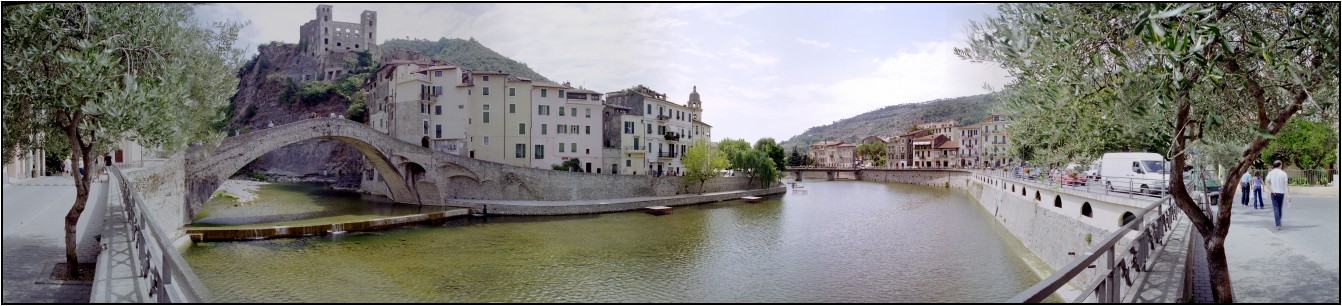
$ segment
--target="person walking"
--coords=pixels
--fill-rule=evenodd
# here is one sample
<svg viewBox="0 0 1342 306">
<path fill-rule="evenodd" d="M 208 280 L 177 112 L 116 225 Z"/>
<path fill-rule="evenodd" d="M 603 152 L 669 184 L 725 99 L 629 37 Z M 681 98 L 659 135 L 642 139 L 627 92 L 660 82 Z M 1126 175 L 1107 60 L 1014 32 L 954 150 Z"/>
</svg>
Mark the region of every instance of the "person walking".
<svg viewBox="0 0 1342 306">
<path fill-rule="evenodd" d="M 1252 181 L 1252 187 L 1254 199 L 1254 209 L 1261 209 L 1265 207 L 1262 195 L 1262 188 L 1263 182 L 1259 175 L 1254 175 Z"/>
<path fill-rule="evenodd" d="M 1281 230 L 1281 222 L 1282 210 L 1285 202 L 1290 200 L 1287 191 L 1287 186 L 1288 176 L 1282 169 L 1282 163 L 1279 159 L 1273 162 L 1274 168 L 1267 174 L 1265 180 L 1269 187 L 1270 197 L 1273 205 L 1276 230 Z"/>
<path fill-rule="evenodd" d="M 1242 195 L 1242 205 L 1247 206 L 1249 201 L 1249 197 L 1250 187 L 1252 177 L 1251 172 L 1252 170 L 1245 172 L 1242 176 L 1240 182 L 1241 191 Z"/>
</svg>

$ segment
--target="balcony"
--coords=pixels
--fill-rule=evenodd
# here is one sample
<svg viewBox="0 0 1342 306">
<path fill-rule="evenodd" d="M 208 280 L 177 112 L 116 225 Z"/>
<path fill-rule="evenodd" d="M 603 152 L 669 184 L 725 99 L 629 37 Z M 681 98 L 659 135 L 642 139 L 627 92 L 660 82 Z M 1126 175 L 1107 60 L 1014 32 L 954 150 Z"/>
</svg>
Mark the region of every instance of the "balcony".
<svg viewBox="0 0 1342 306">
<path fill-rule="evenodd" d="M 634 153 L 641 154 L 645 153 L 644 148 L 643 146 L 623 146 L 622 148 L 622 152 L 625 153 Z"/>
<path fill-rule="evenodd" d="M 658 157 L 661 158 L 676 158 L 678 153 L 674 152 L 662 152 L 658 151 Z"/>
<path fill-rule="evenodd" d="M 681 137 L 682 136 L 678 133 L 672 132 L 666 132 L 664 135 L 664 139 L 668 141 L 679 141 Z"/>
<path fill-rule="evenodd" d="M 670 116 L 664 115 L 658 115 L 657 118 L 658 121 L 665 121 L 671 118 Z"/>
</svg>

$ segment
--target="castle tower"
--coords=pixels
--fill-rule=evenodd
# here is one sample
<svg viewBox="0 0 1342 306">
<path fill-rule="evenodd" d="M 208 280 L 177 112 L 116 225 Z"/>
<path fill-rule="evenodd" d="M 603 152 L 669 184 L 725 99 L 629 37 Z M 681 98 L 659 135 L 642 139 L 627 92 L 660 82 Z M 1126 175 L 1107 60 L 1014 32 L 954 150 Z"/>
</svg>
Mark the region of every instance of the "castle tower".
<svg viewBox="0 0 1342 306">
<path fill-rule="evenodd" d="M 697 86 L 694 86 L 692 92 L 689 96 L 689 99 L 687 103 L 687 106 L 695 110 L 702 110 L 701 102 L 699 93 L 697 93 Z"/>
<path fill-rule="evenodd" d="M 361 24 L 363 36 L 364 44 L 369 52 L 372 53 L 374 58 L 380 58 L 380 48 L 377 48 L 376 38 L 377 18 L 377 13 L 374 11 L 366 10 L 361 13 Z"/>
</svg>

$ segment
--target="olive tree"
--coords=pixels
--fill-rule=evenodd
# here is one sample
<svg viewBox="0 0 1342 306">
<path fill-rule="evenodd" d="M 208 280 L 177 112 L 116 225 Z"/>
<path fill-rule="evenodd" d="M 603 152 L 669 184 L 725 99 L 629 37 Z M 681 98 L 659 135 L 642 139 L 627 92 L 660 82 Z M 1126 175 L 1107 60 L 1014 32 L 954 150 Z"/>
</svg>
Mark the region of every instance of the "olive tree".
<svg viewBox="0 0 1342 306">
<path fill-rule="evenodd" d="M 726 156 L 721 152 L 711 147 L 706 139 L 700 138 L 693 141 L 681 157 L 681 161 L 685 168 L 684 178 L 687 183 L 698 183 L 700 192 L 703 192 L 704 184 L 707 180 L 720 176 L 719 172 L 727 167 L 729 162 Z"/>
<path fill-rule="evenodd" d="M 774 138 L 770 137 L 766 137 L 757 140 L 754 145 L 754 149 L 765 152 L 775 165 L 776 169 L 780 172 L 786 170 L 786 159 L 787 157 L 784 149 L 778 144 Z"/>
<path fill-rule="evenodd" d="M 1028 151 L 1036 155 L 1093 155 L 1116 149 L 1154 149 L 1167 154 L 1175 169 L 1184 169 L 1192 147 L 1213 141 L 1246 144 L 1221 179 L 1223 185 L 1232 182 L 1249 169 L 1262 150 L 1297 112 L 1307 117 L 1319 112 L 1336 112 L 1339 67 L 1338 50 L 1339 6 L 1334 3 L 1118 3 L 1072 3 L 1068 4 L 1008 4 L 999 6 L 998 15 L 969 27 L 969 47 L 955 52 L 968 60 L 997 62 L 1015 78 L 999 95 L 1015 113 L 1013 139 L 1055 139 Z M 1215 217 L 1195 204 L 1185 185 L 1182 171 L 1171 171 L 1170 192 L 1176 205 L 1187 215 L 1204 240 L 1215 299 L 1219 303 L 1232 302 L 1233 294 L 1224 248 L 1232 217 L 1234 187 L 1223 191 Z"/>
<path fill-rule="evenodd" d="M 195 19 L 190 5 L 154 3 L 104 4 L 82 3 L 42 3 L 6 6 L 3 13 L 3 89 L 4 155 L 7 159 L 16 152 L 42 146 L 45 141 L 31 141 L 64 136 L 77 163 L 91 165 L 99 152 L 108 152 L 118 141 L 131 140 L 145 146 L 174 150 L 190 142 L 222 139 L 221 135 L 207 127 L 222 115 L 218 110 L 227 103 L 238 82 L 235 72 L 243 51 L 232 48 L 241 24 L 217 23 L 207 26 Z M 91 178 L 72 172 L 76 191 L 75 201 L 64 219 L 66 260 L 72 267 L 78 264 L 75 250 L 76 224 L 89 197 Z"/>
</svg>

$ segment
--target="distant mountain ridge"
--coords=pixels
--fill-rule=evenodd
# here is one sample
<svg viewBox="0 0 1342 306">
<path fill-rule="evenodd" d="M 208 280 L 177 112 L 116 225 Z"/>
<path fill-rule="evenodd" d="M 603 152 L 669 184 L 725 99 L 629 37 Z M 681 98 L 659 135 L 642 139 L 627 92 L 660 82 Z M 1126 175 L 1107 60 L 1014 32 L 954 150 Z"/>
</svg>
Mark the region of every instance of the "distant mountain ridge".
<svg viewBox="0 0 1342 306">
<path fill-rule="evenodd" d="M 892 105 L 820 126 L 812 127 L 800 134 L 780 143 L 787 151 L 794 147 L 804 152 L 810 144 L 821 141 L 835 141 L 856 142 L 868 136 L 876 136 L 889 137 L 909 131 L 914 124 L 954 119 L 965 125 L 981 122 L 983 117 L 996 110 L 999 104 L 990 94 L 940 99 L 930 101 Z"/>
<path fill-rule="evenodd" d="M 464 68 L 479 71 L 501 71 L 506 72 L 515 77 L 523 77 L 543 81 L 551 81 L 549 79 L 531 69 L 527 64 L 514 60 L 502 55 L 483 45 L 474 39 L 441 38 L 436 41 L 421 39 L 391 39 L 383 42 L 380 46 L 384 54 L 388 53 L 398 48 L 403 48 L 424 54 L 438 59 L 445 60 Z"/>
</svg>

